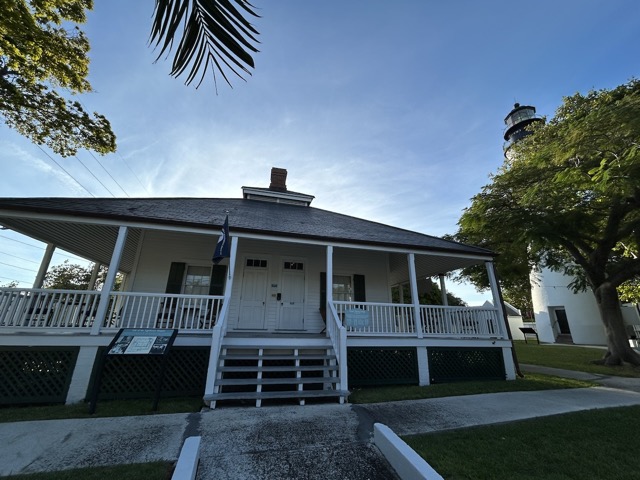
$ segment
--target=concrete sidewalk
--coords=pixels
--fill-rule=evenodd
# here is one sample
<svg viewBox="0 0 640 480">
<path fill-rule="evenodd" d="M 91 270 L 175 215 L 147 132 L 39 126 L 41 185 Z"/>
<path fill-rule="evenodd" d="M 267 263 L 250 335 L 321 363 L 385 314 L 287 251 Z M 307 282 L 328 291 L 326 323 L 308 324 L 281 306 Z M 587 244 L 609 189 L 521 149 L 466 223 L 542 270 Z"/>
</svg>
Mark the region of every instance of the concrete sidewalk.
<svg viewBox="0 0 640 480">
<path fill-rule="evenodd" d="M 611 375 L 597 374 L 563 369 L 527 364 L 520 364 L 521 369 L 526 372 L 539 373 L 580 380 L 591 381 L 603 386 L 636 392 L 640 392 L 640 378 L 613 376 Z"/>
<path fill-rule="evenodd" d="M 146 462 L 158 460 L 176 461 L 184 438 L 195 435 L 202 435 L 201 462 L 198 479 L 392 479 L 397 477 L 372 442 L 371 434 L 374 421 L 385 424 L 400 435 L 423 433 L 558 414 L 588 409 L 640 405 L 640 393 L 608 388 L 598 388 L 503 393 L 362 405 L 321 404 L 317 405 L 252 408 L 222 408 L 201 413 L 89 419 L 41 421 L 0 424 L 0 475 L 59 470 L 79 467 Z"/>
</svg>

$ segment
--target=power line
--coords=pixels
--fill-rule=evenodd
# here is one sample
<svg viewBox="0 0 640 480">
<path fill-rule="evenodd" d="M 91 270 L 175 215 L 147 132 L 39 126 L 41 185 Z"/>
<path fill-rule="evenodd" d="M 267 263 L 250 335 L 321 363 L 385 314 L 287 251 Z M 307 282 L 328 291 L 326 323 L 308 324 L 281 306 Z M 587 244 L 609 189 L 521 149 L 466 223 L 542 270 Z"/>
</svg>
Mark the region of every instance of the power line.
<svg viewBox="0 0 640 480">
<path fill-rule="evenodd" d="M 28 271 L 35 272 L 37 273 L 37 270 L 30 269 L 28 268 L 22 267 L 15 265 L 3 262 L 0 262 L 0 264 L 5 265 L 10 267 Z"/>
<path fill-rule="evenodd" d="M 50 155 L 43 149 L 40 145 L 36 144 L 37 147 L 53 162 L 69 177 L 73 180 L 83 189 L 90 195 L 95 198 L 95 195 L 94 195 L 83 185 L 65 169 Z"/>
<path fill-rule="evenodd" d="M 127 197 L 130 197 L 128 193 L 126 191 L 116 179 L 109 172 L 104 166 L 100 160 L 90 151 L 88 151 L 88 152 L 100 166 L 104 171 L 112 180 L 123 192 Z"/>
<path fill-rule="evenodd" d="M 73 155 L 83 167 L 92 175 L 94 179 L 100 183 L 109 193 L 112 197 L 116 197 L 115 196 L 106 186 L 80 159 L 77 155 Z"/>
<path fill-rule="evenodd" d="M 0 237 L 5 238 L 12 241 L 19 243 L 36 248 L 41 249 L 39 250 L 44 250 L 44 247 L 35 245 L 25 242 L 0 234 Z"/>
<path fill-rule="evenodd" d="M 142 182 L 126 161 L 118 151 L 116 151 L 116 152 L 122 161 L 129 170 L 134 176 L 138 182 L 146 192 L 149 196 L 151 194 L 150 193 Z"/>
<path fill-rule="evenodd" d="M 19 280 L 14 278 L 8 277 L 0 276 L 0 278 L 12 281 L 19 283 L 27 283 L 27 284 L 31 283 L 31 281 Z"/>
<path fill-rule="evenodd" d="M 24 261 L 38 264 L 39 262 L 27 259 L 14 255 L 4 252 L 0 252 L 0 254 L 9 256 Z"/>
</svg>

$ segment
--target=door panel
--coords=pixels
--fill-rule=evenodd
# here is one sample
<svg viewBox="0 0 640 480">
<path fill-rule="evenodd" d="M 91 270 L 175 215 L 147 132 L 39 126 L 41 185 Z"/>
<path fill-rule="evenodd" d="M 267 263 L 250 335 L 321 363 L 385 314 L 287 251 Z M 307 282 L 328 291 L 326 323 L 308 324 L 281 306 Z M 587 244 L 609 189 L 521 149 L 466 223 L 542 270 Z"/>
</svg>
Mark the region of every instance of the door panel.
<svg viewBox="0 0 640 480">
<path fill-rule="evenodd" d="M 281 298 L 279 304 L 279 318 L 278 329 L 295 330 L 300 330 L 304 329 L 305 276 L 302 262 L 284 262 L 284 268 L 281 273 Z"/>
<path fill-rule="evenodd" d="M 265 321 L 265 311 L 267 278 L 267 269 L 262 269 L 246 267 L 244 269 L 242 291 L 240 303 L 240 313 L 238 321 L 238 328 L 243 329 L 263 329 Z"/>
</svg>

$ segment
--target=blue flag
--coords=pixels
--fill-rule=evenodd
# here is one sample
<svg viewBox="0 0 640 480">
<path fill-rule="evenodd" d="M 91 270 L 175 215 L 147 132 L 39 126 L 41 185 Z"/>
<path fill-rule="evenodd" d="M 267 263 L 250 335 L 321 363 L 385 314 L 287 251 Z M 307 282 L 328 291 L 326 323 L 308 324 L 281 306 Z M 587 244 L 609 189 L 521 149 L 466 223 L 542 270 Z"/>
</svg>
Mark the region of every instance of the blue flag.
<svg viewBox="0 0 640 480">
<path fill-rule="evenodd" d="M 213 263 L 217 265 L 224 258 L 230 258 L 230 242 L 228 220 L 228 216 L 227 214 L 222 230 L 221 235 L 218 240 L 214 254 L 212 260 Z"/>
</svg>

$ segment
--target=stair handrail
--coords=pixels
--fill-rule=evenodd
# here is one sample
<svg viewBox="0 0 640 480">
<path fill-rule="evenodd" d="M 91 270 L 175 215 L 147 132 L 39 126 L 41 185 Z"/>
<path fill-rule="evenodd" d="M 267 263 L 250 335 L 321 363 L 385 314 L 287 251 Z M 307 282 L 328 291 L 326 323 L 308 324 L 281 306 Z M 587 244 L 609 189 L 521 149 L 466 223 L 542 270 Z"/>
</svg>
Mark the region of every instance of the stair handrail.
<svg viewBox="0 0 640 480">
<path fill-rule="evenodd" d="M 330 314 L 329 322 L 327 322 L 327 329 L 336 355 L 336 359 L 338 363 L 340 384 L 340 390 L 344 392 L 348 390 L 347 350 L 347 337 L 346 328 L 343 326 L 333 302 L 328 302 L 328 305 Z"/>
<path fill-rule="evenodd" d="M 229 305 L 230 302 L 225 301 L 220 312 L 218 321 L 216 323 L 212 331 L 212 338 L 209 362 L 205 390 L 205 397 L 214 393 L 215 380 L 216 380 L 220 354 L 222 347 L 222 342 L 226 333 L 226 327 Z"/>
</svg>

